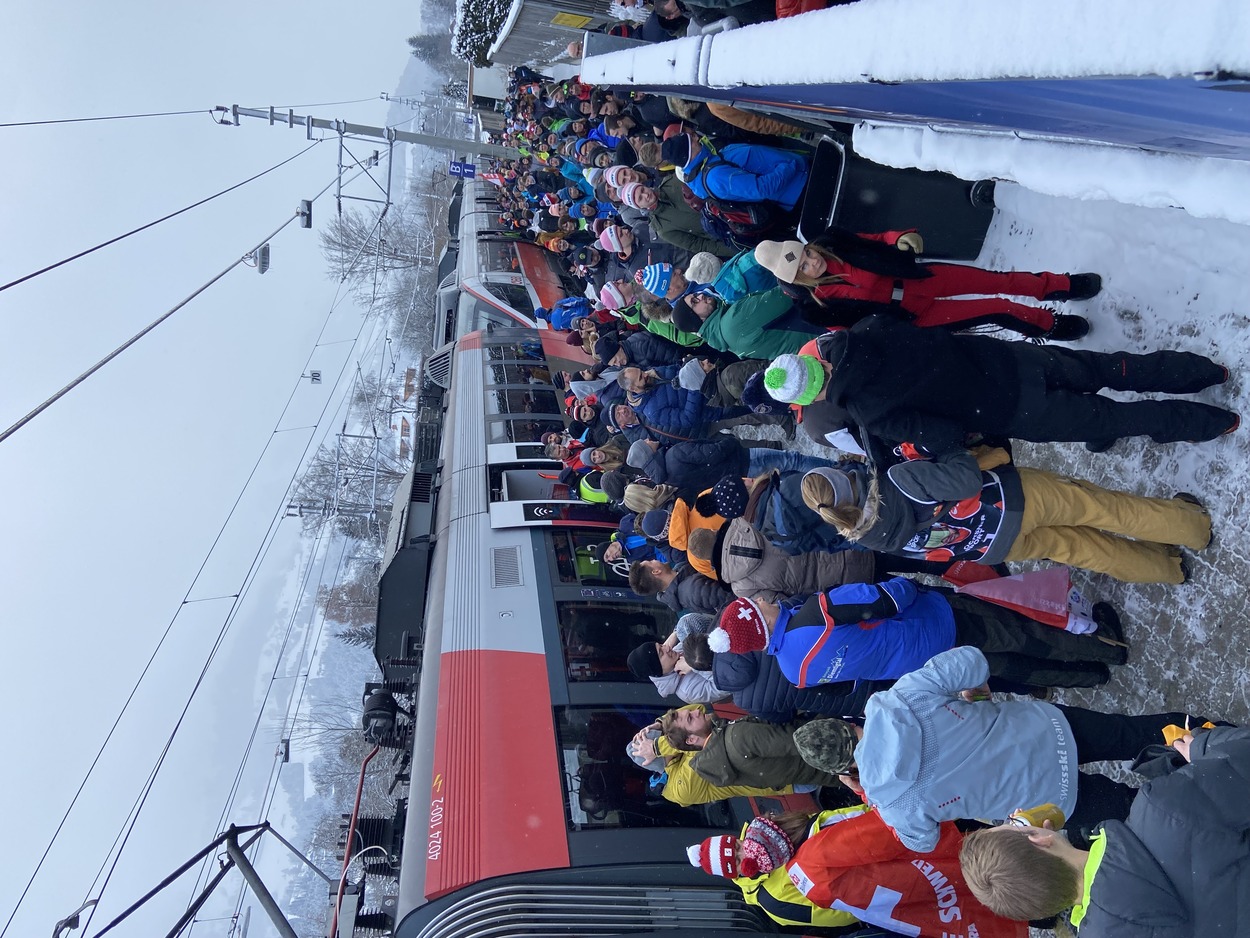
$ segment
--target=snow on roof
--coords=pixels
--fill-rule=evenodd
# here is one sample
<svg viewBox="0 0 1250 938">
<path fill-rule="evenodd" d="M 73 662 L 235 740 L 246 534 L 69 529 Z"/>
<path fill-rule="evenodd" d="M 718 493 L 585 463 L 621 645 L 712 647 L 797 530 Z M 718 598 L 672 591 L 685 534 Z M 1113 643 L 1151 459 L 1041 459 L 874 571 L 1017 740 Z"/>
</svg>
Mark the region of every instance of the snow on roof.
<svg viewBox="0 0 1250 938">
<path fill-rule="evenodd" d="M 1250 226 L 1250 162 L 1173 153 L 1154 152 L 1088 142 L 1045 140 L 1012 134 L 953 132 L 924 127 L 875 124 L 869 120 L 856 126 L 853 136 L 855 153 L 885 165 L 944 171 L 969 180 L 990 178 L 1014 181 L 1038 193 L 1077 199 L 1101 199 L 1154 208 L 1180 208 L 1196 218 L 1218 218 Z"/>
<path fill-rule="evenodd" d="M 1188 76 L 1220 70 L 1250 74 L 1250 5 L 1243 0 L 1209 0 L 1182 8 L 1167 0 L 964 0 L 865 0 L 707 37 L 684 39 L 584 59 L 581 78 L 593 84 L 709 85 L 713 87 L 877 81 L 968 80 L 1014 77 L 1072 78 L 1111 75 Z"/>
</svg>

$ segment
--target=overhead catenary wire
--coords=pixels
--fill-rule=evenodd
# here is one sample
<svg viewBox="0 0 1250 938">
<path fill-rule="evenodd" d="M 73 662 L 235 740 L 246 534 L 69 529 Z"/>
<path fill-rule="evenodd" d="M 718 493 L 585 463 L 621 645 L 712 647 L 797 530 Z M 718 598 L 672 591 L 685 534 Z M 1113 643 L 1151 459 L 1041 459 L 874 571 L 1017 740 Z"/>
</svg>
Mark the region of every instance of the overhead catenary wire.
<svg viewBox="0 0 1250 938">
<path fill-rule="evenodd" d="M 111 362 L 155 329 L 245 261 L 245 257 L 240 257 L 177 304 L 87 369 L 9 427 L 0 433 L 0 442 L 4 441 Z M 274 237 L 295 220 L 298 214 L 294 215 L 257 244 L 262 244 Z"/>
<path fill-rule="evenodd" d="M 34 867 L 4 925 L 0 930 L 0 938 L 6 935 L 69 818 L 128 710 L 145 678 L 169 636 L 182 608 L 192 601 L 192 593 L 209 562 L 213 552 L 225 533 L 227 526 L 237 510 L 252 480 L 255 476 L 276 435 L 280 432 L 280 426 L 287 413 L 294 398 L 298 383 L 291 393 L 278 419 L 274 432 L 267 441 L 245 480 L 242 488 L 217 533 L 191 582 L 177 611 L 171 617 L 155 647 L 143 667 L 121 709 L 88 767 L 85 774 Z M 334 178 L 314 196 L 311 201 L 315 202 L 333 187 L 338 178 L 337 173 Z M 293 478 L 311 448 L 315 433 L 310 436 L 296 469 L 292 474 Z M 317 423 L 310 428 L 315 431 L 322 421 L 329 406 L 330 399 L 328 398 Z M 273 234 L 279 232 L 294 220 L 294 215 Z M 230 598 L 237 604 L 239 594 L 231 594 L 223 598 Z M 202 292 L 222 275 L 220 275 L 196 293 Z M 89 914 L 94 914 L 96 906 Z M 338 380 L 341 381 L 342 370 Z M 138 814 L 133 814 L 135 820 Z M 286 492 L 290 491 L 289 484 Z"/>
<path fill-rule="evenodd" d="M 115 115 L 13 122 L 0 123 L 0 128 L 9 128 L 108 121 L 203 114 L 213 116 L 214 108 L 201 108 L 173 111 Z"/>
<path fill-rule="evenodd" d="M 125 846 L 130 834 L 133 829 L 153 784 L 154 784 L 162 766 L 169 747 L 172 743 L 173 739 L 173 734 L 170 739 L 166 744 L 162 752 L 147 781 L 146 781 L 134 808 L 123 826 L 124 835 L 119 832 L 119 840 L 114 842 L 117 850 L 113 860 L 113 864 L 104 880 L 104 885 L 107 886 L 112 873 L 121 857 L 122 850 Z M 231 610 L 227 615 L 227 620 L 222 629 L 228 629 L 233 622 L 237 614 L 239 606 L 245 597 L 246 593 L 251 581 L 254 576 L 256 567 L 264 558 L 267 555 L 269 547 L 272 543 L 272 538 L 268 538 L 268 542 L 254 559 L 252 565 L 244 579 L 244 585 L 237 593 L 229 593 L 224 596 L 212 598 L 227 598 L 233 601 Z M 324 415 L 334 401 L 333 395 L 327 397 L 326 403 L 321 416 L 316 423 L 311 426 L 305 427 L 284 429 L 280 426 L 288 411 L 295 392 L 293 389 L 292 396 L 288 400 L 273 432 L 275 435 L 279 433 L 288 432 L 289 429 L 299 429 L 316 430 L 323 426 Z M 31 882 L 27 883 L 26 888 L 19 899 L 18 906 L 14 907 L 13 911 L 5 925 L 3 930 L 0 930 L 0 935 L 5 934 L 12 923 L 13 919 L 17 912 L 30 887 L 30 886 L 47 856 L 48 852 L 52 847 L 52 843 L 49 843 L 48 847 L 32 875 Z M 213 658 L 216 654 L 216 650 L 220 647 L 220 636 L 218 642 L 214 645 L 214 649 L 205 663 L 205 667 L 201 674 L 200 679 L 196 682 L 196 686 L 192 689 L 191 696 L 188 700 L 188 707 L 190 703 L 203 680 L 203 676 L 207 669 L 212 663 Z M 78 799 L 78 795 L 82 793 L 82 787 L 80 787 L 61 822 L 53 836 L 53 843 L 61 831 L 64 824 Z M 370 320 L 366 317 L 362 323 L 360 328 L 355 338 L 343 340 L 345 342 L 349 342 L 358 347 L 363 333 L 368 325 L 370 325 Z M 345 360 L 339 374 L 334 386 L 336 390 L 340 386 L 349 361 Z M 182 606 L 194 602 L 204 602 L 208 600 L 190 597 L 191 589 L 189 589 L 187 596 L 179 607 L 181 611 Z M 301 701 L 307 688 L 307 680 L 305 675 L 304 687 L 301 687 L 295 709 L 298 713 L 299 705 L 299 701 Z M 265 806 L 262 810 L 267 817 L 268 805 L 272 799 L 273 792 L 270 790 L 265 799 Z M 238 506 L 237 500 L 226 519 L 223 528 L 228 524 Z M 253 470 L 244 485 L 244 492 L 249 487 L 257 467 L 253 467 Z M 207 284 L 185 301 L 183 305 L 195 296 L 211 285 L 215 280 Z M 205 565 L 201 565 L 201 567 L 192 583 L 192 589 L 198 581 L 200 575 L 203 571 Z M 304 453 L 306 455 L 313 444 L 315 435 L 308 440 Z M 213 551 L 216 547 L 217 541 L 216 539 L 209 551 L 209 555 L 204 558 L 206 564 Z M 319 193 L 317 197 L 324 195 L 334 183 L 332 182 Z M 337 342 L 319 342 L 315 348 L 324 345 L 340 344 Z M 289 224 L 290 220 L 271 235 L 268 237 L 273 237 Z M 83 779 L 83 787 L 88 781 L 92 770 L 89 767 L 87 776 Z M 318 637 L 325 625 L 324 619 L 317 630 Z M 321 335 L 325 336 L 325 327 L 329 323 L 323 323 Z M 174 624 L 174 620 L 178 617 L 176 612 L 174 617 L 170 623 L 170 628 Z M 181 717 L 179 723 L 174 729 L 175 736 L 181 723 Z M 263 451 L 260 458 L 263 458 L 265 452 L 268 448 L 268 443 Z M 160 644 L 153 654 L 153 658 L 160 650 Z M 338 306 L 338 298 L 336 292 L 336 300 L 334 307 Z M 126 711 L 123 707 L 123 713 L 119 715 L 119 721 Z M 372 326 L 377 330 L 377 324 L 375 321 Z M 342 557 L 340 555 L 340 570 L 341 572 Z M 113 855 L 114 851 L 111 849 L 108 854 Z M 334 579 L 337 581 L 338 577 L 337 571 Z M 104 863 L 108 864 L 108 858 L 107 856 Z M 165 636 L 162 636 L 161 642 L 164 642 Z M 140 674 L 140 682 L 143 678 L 143 674 Z M 333 306 L 329 312 L 333 314 Z M 169 629 L 167 626 L 166 635 L 168 634 Z M 108 738 L 104 744 L 108 745 Z M 92 762 L 92 769 L 96 763 Z M 145 667 L 144 674 L 146 674 L 147 668 Z M 303 653 L 301 653 L 301 661 L 303 658 Z M 218 541 L 221 535 L 219 531 Z M 151 659 L 147 664 L 151 665 Z M 113 731 L 110 731 L 110 739 Z M 249 740 L 249 748 L 251 744 L 251 740 Z M 99 759 L 99 755 L 97 755 L 96 761 Z M 100 893 L 103 894 L 103 886 Z M 291 712 L 288 708 L 288 714 Z M 116 729 L 116 723 L 113 728 Z M 236 265 L 232 265 L 231 269 Z"/>
<path fill-rule="evenodd" d="M 0 286 L 0 292 L 6 290 L 79 259 L 201 206 L 227 194 L 278 169 L 305 154 L 322 141 L 314 140 L 311 144 L 293 155 L 254 175 L 216 193 L 134 229 L 4 284 Z"/>
</svg>

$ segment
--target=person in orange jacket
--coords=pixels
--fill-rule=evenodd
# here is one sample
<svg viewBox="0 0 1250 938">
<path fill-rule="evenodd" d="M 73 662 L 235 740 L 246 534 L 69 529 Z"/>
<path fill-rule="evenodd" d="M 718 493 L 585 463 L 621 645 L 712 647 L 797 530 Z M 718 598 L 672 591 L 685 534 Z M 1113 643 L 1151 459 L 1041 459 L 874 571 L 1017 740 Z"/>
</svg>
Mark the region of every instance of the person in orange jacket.
<svg viewBox="0 0 1250 938">
<path fill-rule="evenodd" d="M 731 877 L 748 903 L 757 905 L 782 925 L 845 927 L 860 922 L 916 938 L 942 938 L 975 934 L 983 938 L 1026 938 L 1028 926 L 996 915 L 975 898 L 964 881 L 957 857 L 964 838 L 951 821 L 944 824 L 936 851 L 922 856 L 903 847 L 873 809 L 861 805 L 812 815 L 794 812 L 757 818 L 744 827 L 740 838 L 722 834 L 687 849 L 689 861 L 710 874 Z"/>
</svg>

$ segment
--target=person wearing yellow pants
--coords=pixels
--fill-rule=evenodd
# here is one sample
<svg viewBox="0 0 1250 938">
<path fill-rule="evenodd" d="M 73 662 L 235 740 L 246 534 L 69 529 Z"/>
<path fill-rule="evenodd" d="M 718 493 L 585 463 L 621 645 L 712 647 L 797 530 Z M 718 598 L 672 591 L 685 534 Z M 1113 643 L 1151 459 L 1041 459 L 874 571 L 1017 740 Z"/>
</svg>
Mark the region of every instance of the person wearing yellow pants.
<svg viewBox="0 0 1250 938">
<path fill-rule="evenodd" d="M 1105 489 L 1085 480 L 1074 479 L 1035 469 L 1018 469 L 1024 500 L 1020 531 L 1006 556 L 1007 561 L 1046 559 L 1108 574 L 1126 582 L 1182 583 L 1185 578 L 1179 546 L 1200 551 L 1211 540 L 1211 516 L 1197 503 L 1183 498 L 1151 498 Z"/>
<path fill-rule="evenodd" d="M 971 561 L 991 567 L 1003 561 L 1048 560 L 1107 574 L 1127 582 L 1182 583 L 1187 579 L 1180 547 L 1201 551 L 1211 540 L 1211 519 L 1197 499 L 1184 493 L 1169 499 L 1143 497 L 1040 470 L 1014 467 L 1005 449 L 986 447 L 928 458 L 908 446 L 901 453 L 866 435 L 869 462 L 844 460 L 832 467 L 810 470 L 802 480 L 803 502 L 857 546 L 894 555 L 931 561 Z"/>
</svg>

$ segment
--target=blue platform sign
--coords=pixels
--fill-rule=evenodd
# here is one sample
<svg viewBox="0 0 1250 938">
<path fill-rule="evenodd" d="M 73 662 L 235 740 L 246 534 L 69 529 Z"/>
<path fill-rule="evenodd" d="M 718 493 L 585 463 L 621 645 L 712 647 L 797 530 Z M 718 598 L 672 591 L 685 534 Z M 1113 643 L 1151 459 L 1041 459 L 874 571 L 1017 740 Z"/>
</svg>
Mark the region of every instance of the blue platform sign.
<svg viewBox="0 0 1250 938">
<path fill-rule="evenodd" d="M 459 177 L 467 179 L 475 178 L 476 168 L 475 164 L 466 162 L 451 160 L 449 163 L 448 175 L 455 177 Z"/>
</svg>

